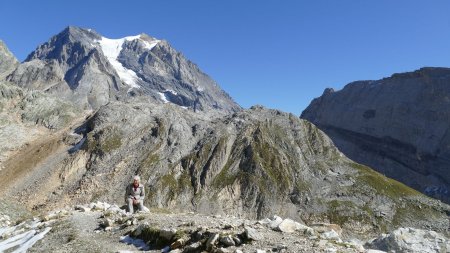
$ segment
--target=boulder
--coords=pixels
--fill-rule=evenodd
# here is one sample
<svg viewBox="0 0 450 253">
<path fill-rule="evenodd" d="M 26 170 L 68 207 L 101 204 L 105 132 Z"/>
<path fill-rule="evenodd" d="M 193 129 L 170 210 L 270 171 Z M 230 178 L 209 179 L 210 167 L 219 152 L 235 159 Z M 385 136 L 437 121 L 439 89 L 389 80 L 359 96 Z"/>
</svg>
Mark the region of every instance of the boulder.
<svg viewBox="0 0 450 253">
<path fill-rule="evenodd" d="M 219 240 L 220 243 L 227 247 L 234 246 L 235 246 L 235 242 L 232 237 L 231 235 L 226 235 L 228 236 L 221 237 Z"/>
<path fill-rule="evenodd" d="M 307 226 L 301 224 L 297 222 L 290 219 L 285 219 L 277 226 L 275 230 L 276 230 L 287 233 L 292 233 L 296 231 L 299 231 L 303 232 L 307 231 L 311 232 L 312 229 Z"/>
<path fill-rule="evenodd" d="M 324 239 L 331 240 L 341 241 L 341 240 L 337 232 L 333 230 L 331 230 L 320 234 L 320 237 Z"/>
<path fill-rule="evenodd" d="M 272 229 L 276 229 L 283 221 L 283 219 L 281 217 L 274 215 L 269 224 L 269 227 Z"/>
<path fill-rule="evenodd" d="M 333 230 L 340 236 L 341 236 L 342 232 L 342 228 L 338 225 L 337 224 L 321 223 L 316 223 L 309 226 L 319 233 L 322 233 L 327 232 Z"/>
<path fill-rule="evenodd" d="M 441 234 L 434 231 L 418 229 L 414 228 L 400 228 L 388 234 L 383 235 L 369 242 L 365 246 L 367 248 L 385 251 L 406 252 L 416 253 L 423 252 L 421 253 L 442 252 L 450 252 L 449 242 L 447 238 Z"/>
<path fill-rule="evenodd" d="M 173 236 L 177 233 L 177 230 L 173 228 L 162 228 L 159 232 L 159 236 L 165 240 L 168 241 L 172 240 Z"/>
<path fill-rule="evenodd" d="M 252 240 L 256 241 L 263 240 L 263 238 L 261 234 L 254 229 L 250 227 L 245 227 L 244 235 L 248 240 Z"/>
<path fill-rule="evenodd" d="M 219 238 L 219 234 L 218 234 L 215 233 L 211 235 L 206 243 L 206 247 L 208 250 L 212 249 L 214 245 L 217 241 Z"/>
</svg>

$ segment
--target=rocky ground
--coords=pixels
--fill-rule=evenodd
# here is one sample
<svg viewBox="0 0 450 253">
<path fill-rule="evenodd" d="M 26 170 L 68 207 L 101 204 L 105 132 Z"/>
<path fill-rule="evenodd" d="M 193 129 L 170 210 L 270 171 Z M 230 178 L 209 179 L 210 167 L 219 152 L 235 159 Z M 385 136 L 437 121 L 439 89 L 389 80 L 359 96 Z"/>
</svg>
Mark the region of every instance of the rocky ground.
<svg viewBox="0 0 450 253">
<path fill-rule="evenodd" d="M 6 215 L 0 215 L 0 252 L 71 252 L 219 252 L 286 252 L 385 252 L 389 251 L 400 252 L 448 252 L 450 245 L 448 238 L 436 232 L 409 228 L 401 228 L 391 233 L 366 242 L 352 238 L 345 238 L 340 227 L 334 224 L 314 224 L 304 225 L 290 219 L 286 219 L 276 216 L 257 221 L 231 216 L 215 215 L 209 216 L 191 212 L 185 213 L 171 213 L 167 210 L 154 210 L 132 214 L 127 213 L 116 205 L 100 202 L 51 212 L 46 215 L 15 222 Z"/>
</svg>

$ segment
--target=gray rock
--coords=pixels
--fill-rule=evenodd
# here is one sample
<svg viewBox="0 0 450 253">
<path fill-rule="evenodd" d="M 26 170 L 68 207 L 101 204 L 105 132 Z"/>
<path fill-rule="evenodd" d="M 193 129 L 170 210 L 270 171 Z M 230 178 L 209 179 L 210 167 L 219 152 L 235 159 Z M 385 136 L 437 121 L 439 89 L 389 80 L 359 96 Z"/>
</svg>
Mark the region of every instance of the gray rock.
<svg viewBox="0 0 450 253">
<path fill-rule="evenodd" d="M 231 251 L 229 249 L 223 248 L 219 248 L 214 251 L 217 253 L 230 253 Z"/>
<path fill-rule="evenodd" d="M 269 227 L 272 229 L 276 229 L 283 221 L 284 220 L 280 217 L 275 215 L 276 216 L 273 216 L 269 223 Z"/>
<path fill-rule="evenodd" d="M 2 80 L 9 74 L 17 67 L 19 63 L 18 61 L 13 54 L 12 54 L 4 43 L 4 42 L 0 40 L 0 81 Z"/>
<path fill-rule="evenodd" d="M 242 244 L 242 240 L 237 236 L 233 236 L 232 238 L 236 246 L 238 246 Z"/>
<path fill-rule="evenodd" d="M 236 245 L 234 244 L 236 244 L 231 235 L 226 235 L 228 236 L 221 237 L 219 240 L 220 243 L 227 247 L 234 246 Z"/>
<path fill-rule="evenodd" d="M 320 234 L 320 237 L 324 239 L 330 240 L 334 240 L 339 241 L 341 240 L 337 232 L 333 230 L 329 230 L 331 231 L 327 231 Z"/>
<path fill-rule="evenodd" d="M 102 226 L 106 228 L 106 227 L 110 227 L 114 224 L 114 220 L 107 218 L 105 218 L 102 223 Z"/>
<path fill-rule="evenodd" d="M 77 205 L 76 207 L 75 205 L 75 210 L 77 210 L 83 212 L 88 212 L 92 209 L 86 206 L 81 205 Z"/>
<path fill-rule="evenodd" d="M 219 238 L 219 234 L 215 233 L 213 233 L 208 239 L 206 243 L 206 248 L 209 250 L 213 248 L 217 242 L 217 241 Z"/>
<path fill-rule="evenodd" d="M 312 229 L 307 226 L 301 224 L 290 219 L 285 219 L 277 226 L 277 230 L 287 233 L 292 233 L 296 231 L 302 231 L 302 232 Z"/>
<path fill-rule="evenodd" d="M 202 243 L 200 242 L 196 242 L 191 244 L 187 246 L 186 246 L 183 252 L 196 252 L 202 247 Z"/>
<path fill-rule="evenodd" d="M 446 252 L 450 251 L 448 239 L 441 234 L 428 230 L 424 230 L 412 228 L 399 228 L 389 234 L 381 236 L 365 245 L 368 248 L 386 251 L 405 252 L 412 252 L 410 253 L 421 252 L 427 253 L 430 252 Z"/>
<path fill-rule="evenodd" d="M 173 236 L 177 233 L 177 230 L 173 228 L 162 228 L 161 230 L 160 228 L 159 235 L 160 237 L 168 241 L 172 240 Z"/>
<path fill-rule="evenodd" d="M 244 230 L 245 237 L 249 240 L 257 241 L 262 240 L 264 239 L 262 235 L 256 230 L 250 227 L 245 227 L 245 232 Z"/>
</svg>

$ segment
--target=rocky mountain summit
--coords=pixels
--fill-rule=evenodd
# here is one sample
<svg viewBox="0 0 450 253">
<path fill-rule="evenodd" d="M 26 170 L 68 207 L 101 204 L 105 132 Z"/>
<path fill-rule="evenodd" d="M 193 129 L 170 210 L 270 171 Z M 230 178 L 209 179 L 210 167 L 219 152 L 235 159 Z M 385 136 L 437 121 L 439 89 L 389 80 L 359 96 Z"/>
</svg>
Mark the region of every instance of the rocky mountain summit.
<svg viewBox="0 0 450 253">
<path fill-rule="evenodd" d="M 136 95 L 145 95 L 149 101 L 164 103 L 173 103 L 191 110 L 223 114 L 241 109 L 218 85 L 195 65 L 174 49 L 165 41 L 156 39 L 144 34 L 117 39 L 105 38 L 92 30 L 75 27 L 67 27 L 66 29 L 38 47 L 12 74 L 7 77 L 7 81 L 22 87 L 41 90 L 64 98 L 82 108 L 97 109 L 101 106 L 116 100 L 125 100 Z"/>
<path fill-rule="evenodd" d="M 341 91 L 326 90 L 321 97 L 314 99 L 306 110 L 302 113 L 301 117 L 312 122 L 329 135 L 342 152 L 355 161 L 369 166 L 390 177 L 400 181 L 420 191 L 449 203 L 450 199 L 450 162 L 448 158 L 450 154 L 450 98 L 450 68 L 423 68 L 414 72 L 398 74 L 376 81 L 360 81 L 348 84 Z"/>
</svg>

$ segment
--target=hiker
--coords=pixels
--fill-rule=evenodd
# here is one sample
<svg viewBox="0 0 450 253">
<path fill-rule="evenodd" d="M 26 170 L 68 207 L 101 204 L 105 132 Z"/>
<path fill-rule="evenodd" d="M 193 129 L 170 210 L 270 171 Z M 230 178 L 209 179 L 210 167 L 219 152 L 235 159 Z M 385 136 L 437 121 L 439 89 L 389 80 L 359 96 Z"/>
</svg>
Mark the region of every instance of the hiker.
<svg viewBox="0 0 450 253">
<path fill-rule="evenodd" d="M 138 176 L 134 176 L 133 179 L 133 183 L 129 184 L 126 190 L 126 202 L 128 206 L 128 212 L 133 213 L 134 213 L 134 206 L 138 206 L 140 212 L 141 211 L 145 211 L 145 208 L 143 204 L 145 194 L 144 185 L 140 184 L 140 177 Z"/>
</svg>

